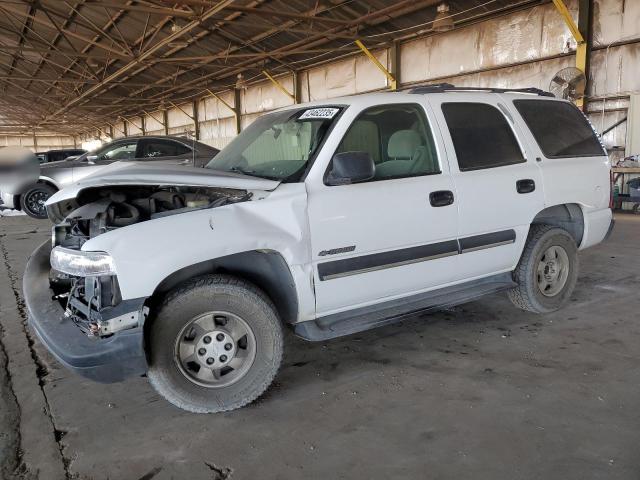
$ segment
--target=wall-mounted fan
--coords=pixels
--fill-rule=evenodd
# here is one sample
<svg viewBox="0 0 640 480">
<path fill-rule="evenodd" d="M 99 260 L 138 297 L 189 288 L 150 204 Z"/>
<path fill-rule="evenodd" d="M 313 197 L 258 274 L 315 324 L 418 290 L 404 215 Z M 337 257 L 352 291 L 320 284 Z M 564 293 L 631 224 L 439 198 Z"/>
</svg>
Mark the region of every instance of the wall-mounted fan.
<svg viewBox="0 0 640 480">
<path fill-rule="evenodd" d="M 586 82 L 585 74 L 579 69 L 575 67 L 567 67 L 557 72 L 551 80 L 549 90 L 552 93 L 558 98 L 575 101 L 583 97 L 585 92 Z"/>
</svg>

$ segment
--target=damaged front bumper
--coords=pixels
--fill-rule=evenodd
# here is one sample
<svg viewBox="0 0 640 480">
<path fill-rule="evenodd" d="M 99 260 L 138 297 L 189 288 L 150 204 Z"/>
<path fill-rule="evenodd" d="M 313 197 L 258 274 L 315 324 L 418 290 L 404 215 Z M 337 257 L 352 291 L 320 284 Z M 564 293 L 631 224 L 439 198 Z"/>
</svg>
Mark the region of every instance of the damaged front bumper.
<svg viewBox="0 0 640 480">
<path fill-rule="evenodd" d="M 29 314 L 29 322 L 42 342 L 55 357 L 59 361 L 68 368 L 83 376 L 102 383 L 110 383 L 120 381 L 128 377 L 141 375 L 147 372 L 147 364 L 144 348 L 144 338 L 142 326 L 124 330 L 105 338 L 90 338 L 66 315 L 61 305 L 55 300 L 49 282 L 51 242 L 46 242 L 33 252 L 27 264 L 23 280 L 23 288 L 26 304 Z M 115 318 L 128 314 L 137 315 L 142 309 L 145 298 L 122 301 L 112 309 L 111 315 Z"/>
</svg>

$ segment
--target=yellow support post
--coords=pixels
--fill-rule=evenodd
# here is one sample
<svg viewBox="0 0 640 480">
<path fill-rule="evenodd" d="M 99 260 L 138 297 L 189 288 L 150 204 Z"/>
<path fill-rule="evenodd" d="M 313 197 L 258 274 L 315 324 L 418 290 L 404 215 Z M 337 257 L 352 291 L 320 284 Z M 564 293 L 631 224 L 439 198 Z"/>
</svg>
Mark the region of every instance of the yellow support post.
<svg viewBox="0 0 640 480">
<path fill-rule="evenodd" d="M 572 16 L 568 9 L 562 0 L 553 0 L 554 5 L 563 18 L 567 26 L 571 32 L 576 41 L 580 44 L 586 42 L 578 27 L 574 21 Z"/>
<path fill-rule="evenodd" d="M 576 67 L 586 75 L 587 53 L 587 43 L 578 26 L 574 21 L 570 13 L 563 0 L 552 0 L 555 7 L 561 15 L 572 35 L 577 42 L 576 57 Z M 583 107 L 583 99 L 579 99 L 576 102 L 576 106 Z"/>
<path fill-rule="evenodd" d="M 179 110 L 189 118 L 193 121 L 195 122 L 195 117 L 187 112 L 179 106 L 173 102 L 169 101 L 168 103 L 174 107 L 175 108 Z"/>
<path fill-rule="evenodd" d="M 387 78 L 389 82 L 389 88 L 393 91 L 397 90 L 397 82 L 395 78 L 378 60 L 367 48 L 360 40 L 356 40 L 355 43 L 362 51 L 372 62 L 379 69 L 380 69 Z"/>
<path fill-rule="evenodd" d="M 219 101 L 232 112 L 235 117 L 237 114 L 236 110 L 228 103 L 220 97 L 220 96 L 208 89 L 205 89 L 208 93 Z"/>
<path fill-rule="evenodd" d="M 261 71 L 278 89 L 286 95 L 295 103 L 295 96 L 288 91 L 279 81 L 272 76 L 265 70 Z"/>
</svg>

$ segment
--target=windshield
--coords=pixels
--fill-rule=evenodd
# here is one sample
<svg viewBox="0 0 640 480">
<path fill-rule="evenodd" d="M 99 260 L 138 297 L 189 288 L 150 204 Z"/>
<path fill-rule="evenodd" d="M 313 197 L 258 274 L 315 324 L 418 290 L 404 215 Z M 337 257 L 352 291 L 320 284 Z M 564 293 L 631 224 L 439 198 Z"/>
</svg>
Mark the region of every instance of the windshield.
<svg viewBox="0 0 640 480">
<path fill-rule="evenodd" d="M 330 127 L 337 118 L 341 108 L 335 107 L 322 107 L 291 110 L 264 115 L 255 121 L 206 165 L 207 168 L 238 173 L 281 181 L 299 181 L 317 152 Z"/>
</svg>

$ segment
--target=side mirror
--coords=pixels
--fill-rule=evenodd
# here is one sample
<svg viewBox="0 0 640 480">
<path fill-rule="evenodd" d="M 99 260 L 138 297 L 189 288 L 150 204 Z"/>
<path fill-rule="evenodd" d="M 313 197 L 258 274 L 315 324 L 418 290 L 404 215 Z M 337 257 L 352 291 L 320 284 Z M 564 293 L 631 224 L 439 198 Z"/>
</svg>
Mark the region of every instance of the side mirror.
<svg viewBox="0 0 640 480">
<path fill-rule="evenodd" d="M 94 163 L 98 160 L 98 156 L 96 155 L 90 155 L 86 157 L 86 159 L 88 164 L 96 164 Z"/>
<path fill-rule="evenodd" d="M 331 167 L 326 179 L 326 184 L 332 186 L 344 185 L 362 182 L 372 179 L 375 174 L 375 164 L 371 156 L 368 152 L 360 151 L 339 153 L 332 158 Z"/>
</svg>

